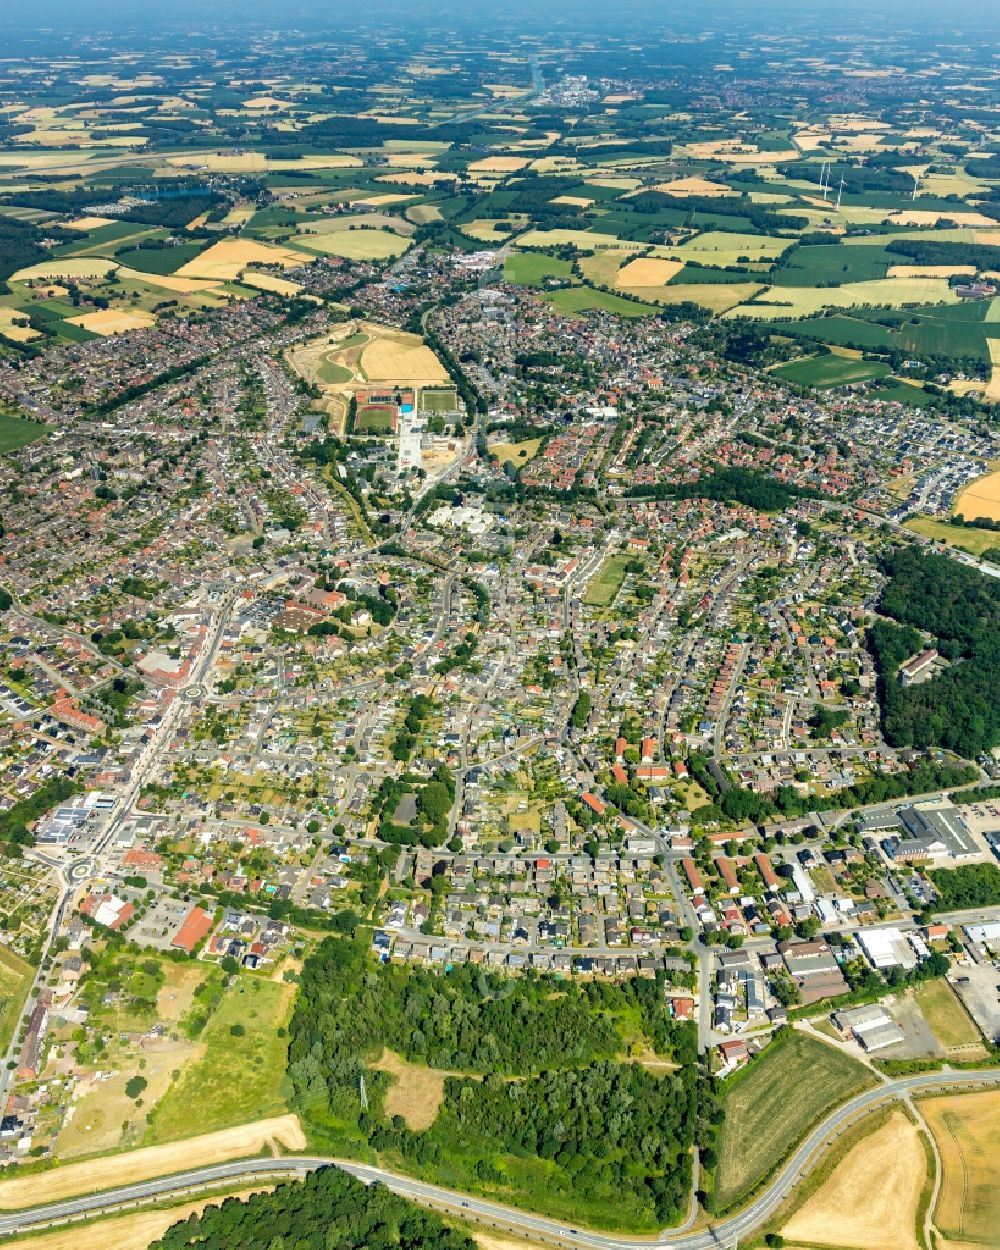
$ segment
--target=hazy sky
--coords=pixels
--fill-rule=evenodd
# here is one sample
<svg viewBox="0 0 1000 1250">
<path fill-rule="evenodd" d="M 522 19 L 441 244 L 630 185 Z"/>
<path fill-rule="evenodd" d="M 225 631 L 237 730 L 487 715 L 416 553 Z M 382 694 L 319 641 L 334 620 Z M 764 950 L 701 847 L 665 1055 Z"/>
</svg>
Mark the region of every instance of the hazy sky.
<svg viewBox="0 0 1000 1250">
<path fill-rule="evenodd" d="M 218 22 L 277 27 L 294 24 L 335 28 L 352 27 L 381 15 L 393 23 L 476 25 L 501 21 L 505 27 L 518 20 L 535 30 L 549 23 L 558 28 L 576 21 L 591 29 L 603 29 L 618 23 L 655 22 L 658 26 L 695 25 L 709 29 L 736 18 L 743 25 L 757 25 L 765 29 L 772 14 L 793 25 L 806 20 L 815 32 L 826 24 L 834 32 L 846 21 L 868 23 L 881 19 L 946 31 L 950 26 L 983 23 L 994 30 L 1000 27 L 1000 0 L 955 0 L 944 6 L 937 0 L 717 0 L 705 5 L 691 5 L 688 0 L 574 0 L 381 0 L 372 8 L 353 0 L 193 0 L 163 0 L 158 5 L 146 0 L 34 0 L 30 3 L 0 3 L 0 24 L 28 32 L 47 26 L 81 29 L 103 26 L 169 29 L 181 26 L 208 27 Z"/>
</svg>

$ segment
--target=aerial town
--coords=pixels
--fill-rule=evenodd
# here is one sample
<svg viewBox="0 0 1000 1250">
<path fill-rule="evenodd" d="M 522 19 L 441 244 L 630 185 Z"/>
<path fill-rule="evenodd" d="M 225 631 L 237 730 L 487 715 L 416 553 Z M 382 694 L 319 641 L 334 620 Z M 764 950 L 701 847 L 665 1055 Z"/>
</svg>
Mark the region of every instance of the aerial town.
<svg viewBox="0 0 1000 1250">
<path fill-rule="evenodd" d="M 0 68 L 0 455 L 0 1237 L 53 1250 L 87 1232 L 89 1246 L 236 1246 L 243 1218 L 281 1232 L 286 1200 L 351 1221 L 374 1180 L 425 1223 L 407 1246 L 538 1246 L 630 1247 L 658 1232 L 680 1250 L 723 1245 L 990 1246 L 1000 1103 L 1000 388 L 1000 78 L 981 50 L 886 42 L 851 73 L 816 58 L 806 32 L 780 54 L 808 109 L 767 93 L 768 40 L 755 36 L 745 77 L 711 94 L 704 67 L 736 53 L 720 34 L 680 81 L 619 46 L 605 56 L 532 37 L 504 57 L 469 32 L 465 73 L 444 86 L 431 34 L 402 50 L 376 40 L 327 57 L 295 37 L 286 54 L 232 37 L 209 89 L 210 47 L 172 58 L 125 38 L 42 55 L 29 43 Z M 390 66 L 403 85 L 375 90 Z"/>
</svg>

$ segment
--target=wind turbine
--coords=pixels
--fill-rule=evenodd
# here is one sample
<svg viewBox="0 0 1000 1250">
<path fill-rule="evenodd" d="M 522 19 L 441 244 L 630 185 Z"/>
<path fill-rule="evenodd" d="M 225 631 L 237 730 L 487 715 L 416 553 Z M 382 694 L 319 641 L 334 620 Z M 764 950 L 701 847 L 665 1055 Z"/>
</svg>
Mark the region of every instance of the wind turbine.
<svg viewBox="0 0 1000 1250">
<path fill-rule="evenodd" d="M 913 172 L 914 186 L 912 196 L 912 201 L 915 201 L 920 178 L 920 173 L 918 169 Z"/>
<path fill-rule="evenodd" d="M 829 184 L 828 180 L 830 172 L 830 162 L 824 161 L 821 167 L 821 171 L 820 188 L 823 193 L 824 200 L 826 200 L 829 189 Z"/>
<path fill-rule="evenodd" d="M 841 204 L 842 194 L 845 183 L 843 176 L 841 176 L 839 185 L 838 194 L 836 202 L 836 211 L 840 212 Z"/>
</svg>

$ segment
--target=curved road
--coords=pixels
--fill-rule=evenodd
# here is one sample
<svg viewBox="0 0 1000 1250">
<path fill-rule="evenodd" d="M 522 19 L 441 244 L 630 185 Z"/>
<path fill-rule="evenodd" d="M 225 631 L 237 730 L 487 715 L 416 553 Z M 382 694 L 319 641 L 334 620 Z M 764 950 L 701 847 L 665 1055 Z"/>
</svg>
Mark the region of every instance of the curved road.
<svg viewBox="0 0 1000 1250">
<path fill-rule="evenodd" d="M 103 1213 L 122 1206 L 190 1191 L 221 1181 L 303 1173 L 327 1165 L 336 1165 L 365 1182 L 380 1181 L 397 1193 L 421 1203 L 531 1238 L 594 1250 L 649 1250 L 650 1244 L 659 1244 L 665 1250 L 714 1250 L 731 1245 L 767 1221 L 809 1169 L 806 1165 L 831 1134 L 838 1135 L 851 1121 L 883 1103 L 930 1090 L 1000 1084 L 1000 1069 L 967 1071 L 929 1073 L 882 1084 L 860 1094 L 837 1109 L 809 1134 L 764 1192 L 740 1212 L 702 1231 L 665 1230 L 656 1238 L 639 1238 L 574 1229 L 562 1222 L 451 1191 L 356 1162 L 309 1156 L 250 1159 L 215 1165 L 0 1216 L 0 1235 L 10 1235 L 64 1220 Z"/>
</svg>

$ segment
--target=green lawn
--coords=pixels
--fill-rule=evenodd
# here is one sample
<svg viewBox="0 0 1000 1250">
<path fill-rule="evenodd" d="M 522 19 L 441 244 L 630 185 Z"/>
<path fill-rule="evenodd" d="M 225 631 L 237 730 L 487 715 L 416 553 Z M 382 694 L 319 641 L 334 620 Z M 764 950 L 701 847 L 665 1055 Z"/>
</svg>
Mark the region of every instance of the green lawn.
<svg viewBox="0 0 1000 1250">
<path fill-rule="evenodd" d="M 30 965 L 4 946 L 0 946 L 0 1053 L 4 1052 L 9 1044 L 15 1028 L 19 1012 L 33 980 L 33 970 Z"/>
<path fill-rule="evenodd" d="M 9 453 L 29 444 L 45 435 L 49 430 L 48 426 L 9 414 L 0 412 L 0 454 Z"/>
<path fill-rule="evenodd" d="M 848 358 L 831 354 L 798 360 L 781 365 L 772 371 L 775 375 L 796 384 L 821 388 L 827 388 L 863 382 L 887 376 L 890 372 L 889 366 L 883 363 Z"/>
<path fill-rule="evenodd" d="M 542 286 L 547 278 L 569 278 L 573 275 L 570 261 L 540 253 L 526 252 L 517 252 L 508 256 L 504 266 L 504 278 L 508 281 L 533 287 Z"/>
<path fill-rule="evenodd" d="M 638 318 L 657 314 L 660 310 L 649 304 L 624 299 L 611 293 L 600 291 L 585 285 L 554 290 L 546 294 L 546 298 L 559 312 L 572 313 L 595 311 L 604 311 L 628 318 Z"/>
<path fill-rule="evenodd" d="M 316 374 L 320 381 L 329 384 L 336 384 L 350 382 L 354 376 L 351 370 L 339 364 L 325 359 L 316 370 Z"/>
<path fill-rule="evenodd" d="M 611 604 L 621 588 L 625 575 L 625 570 L 630 558 L 623 554 L 617 554 L 609 557 L 589 584 L 584 596 L 584 602 L 587 606 L 604 607 Z"/>
<path fill-rule="evenodd" d="M 284 1092 L 284 1077 L 287 1059 L 287 1037 L 279 1035 L 287 1026 L 295 991 L 288 984 L 241 975 L 228 990 L 199 1037 L 205 1052 L 184 1070 L 152 1113 L 146 1144 L 153 1144 L 217 1130 L 284 1113 L 287 1109 Z M 234 1035 L 233 1026 L 244 1030 Z"/>
<path fill-rule="evenodd" d="M 815 1124 L 837 1105 L 876 1083 L 874 1076 L 858 1062 L 841 1051 L 800 1033 L 793 1033 L 769 1048 L 740 1074 L 729 1078 L 723 1088 L 724 1121 L 720 1135 L 715 1183 L 717 1209 L 721 1212 L 745 1198 L 772 1173 Z"/>
</svg>

